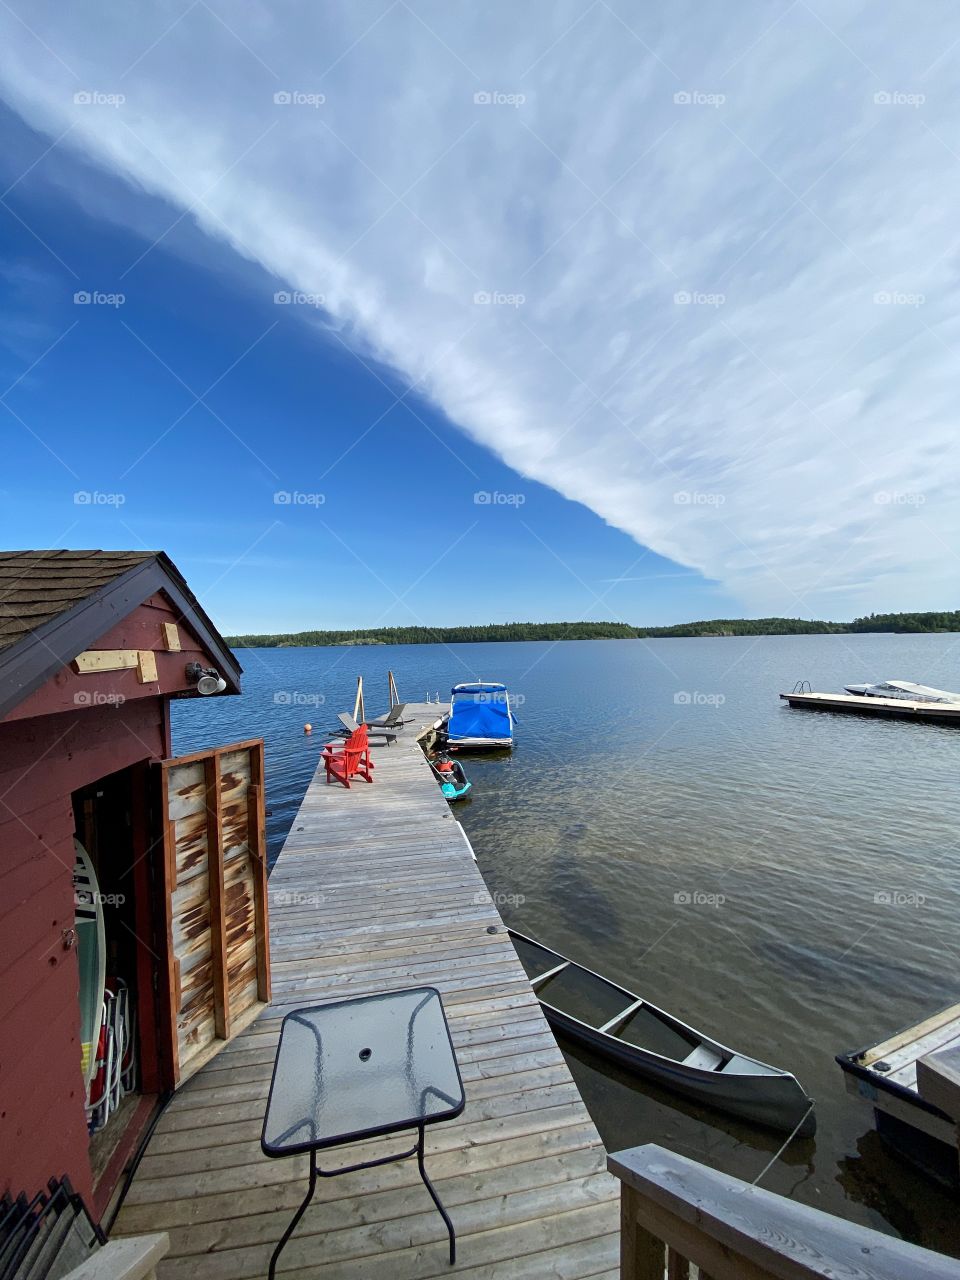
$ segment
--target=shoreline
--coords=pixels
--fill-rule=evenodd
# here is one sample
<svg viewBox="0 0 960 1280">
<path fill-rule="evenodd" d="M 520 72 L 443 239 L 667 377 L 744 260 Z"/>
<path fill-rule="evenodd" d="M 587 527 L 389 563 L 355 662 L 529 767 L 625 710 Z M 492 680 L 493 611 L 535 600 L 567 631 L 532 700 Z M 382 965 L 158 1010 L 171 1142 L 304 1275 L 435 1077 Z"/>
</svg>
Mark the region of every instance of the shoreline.
<svg viewBox="0 0 960 1280">
<path fill-rule="evenodd" d="M 533 636 L 529 637 L 495 636 L 473 639 L 456 638 L 379 640 L 275 641 L 270 637 L 245 636 L 226 639 L 232 649 L 368 648 L 469 645 L 476 644 L 545 643 L 565 643 L 574 641 L 615 640 L 706 639 L 741 639 L 876 635 L 911 637 L 931 635 L 939 636 L 960 634 L 960 630 L 937 629 L 893 631 L 885 628 L 873 630 L 859 628 L 855 630 L 812 631 L 808 630 L 787 631 L 697 632 L 640 632 L 634 635 L 584 636 L 559 637 L 551 636 Z"/>
</svg>

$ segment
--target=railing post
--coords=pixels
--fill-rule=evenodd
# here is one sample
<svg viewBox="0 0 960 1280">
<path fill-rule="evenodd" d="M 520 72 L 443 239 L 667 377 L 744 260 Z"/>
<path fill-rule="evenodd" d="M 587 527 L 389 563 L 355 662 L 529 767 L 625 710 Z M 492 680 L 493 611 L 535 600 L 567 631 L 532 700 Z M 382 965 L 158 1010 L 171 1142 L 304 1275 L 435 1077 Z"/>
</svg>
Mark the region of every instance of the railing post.
<svg viewBox="0 0 960 1280">
<path fill-rule="evenodd" d="M 665 1244 L 638 1223 L 639 1194 L 632 1187 L 621 1185 L 621 1280 L 664 1280 L 665 1268 Z"/>
<path fill-rule="evenodd" d="M 622 1280 L 664 1280 L 665 1261 L 669 1280 L 681 1280 L 689 1275 L 688 1259 L 697 1268 L 698 1280 L 818 1280 L 868 1275 L 874 1280 L 960 1280 L 959 1261 L 797 1203 L 652 1144 L 609 1155 L 607 1168 L 621 1180 Z"/>
</svg>

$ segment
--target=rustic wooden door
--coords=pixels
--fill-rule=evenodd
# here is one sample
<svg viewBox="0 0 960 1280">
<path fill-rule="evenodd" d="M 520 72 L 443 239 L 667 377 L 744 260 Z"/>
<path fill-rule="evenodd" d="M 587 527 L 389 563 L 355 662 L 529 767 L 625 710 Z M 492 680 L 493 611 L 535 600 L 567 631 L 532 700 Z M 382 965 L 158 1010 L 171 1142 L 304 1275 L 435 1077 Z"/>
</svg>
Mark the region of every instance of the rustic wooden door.
<svg viewBox="0 0 960 1280">
<path fill-rule="evenodd" d="M 169 1053 L 173 1088 L 188 1078 L 256 1017 L 270 997 L 270 981 L 262 740 L 254 740 L 160 762 L 161 810 L 164 826 L 163 895 L 166 918 L 166 963 L 169 1011 Z"/>
</svg>

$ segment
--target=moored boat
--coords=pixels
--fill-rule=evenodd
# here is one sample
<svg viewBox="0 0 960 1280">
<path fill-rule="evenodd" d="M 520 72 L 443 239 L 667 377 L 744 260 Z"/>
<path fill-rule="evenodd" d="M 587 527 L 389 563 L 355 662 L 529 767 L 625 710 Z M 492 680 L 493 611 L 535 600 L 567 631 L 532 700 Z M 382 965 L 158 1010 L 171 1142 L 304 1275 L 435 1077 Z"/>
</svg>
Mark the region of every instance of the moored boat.
<svg viewBox="0 0 960 1280">
<path fill-rule="evenodd" d="M 916 702 L 935 702 L 960 703 L 960 694 L 908 681 L 896 680 L 888 680 L 875 683 L 851 684 L 844 686 L 846 692 L 857 696 L 906 700 Z"/>
<path fill-rule="evenodd" d="M 441 753 L 429 761 L 432 769 L 440 784 L 442 794 L 447 800 L 453 801 L 464 798 L 471 790 L 472 784 L 468 778 L 460 761 L 452 760 L 445 753 Z"/>
<path fill-rule="evenodd" d="M 474 682 L 455 685 L 451 691 L 451 709 L 447 727 L 447 742 L 450 748 L 497 748 L 512 747 L 514 738 L 514 719 L 506 686 L 495 682 Z"/>
<path fill-rule="evenodd" d="M 808 1137 L 814 1134 L 816 1125 L 812 1101 L 792 1074 L 732 1050 L 626 989 L 523 934 L 508 931 L 549 1024 L 630 1069 L 679 1094 L 763 1126 Z"/>
<path fill-rule="evenodd" d="M 960 1004 L 954 1004 L 872 1045 L 835 1056 L 844 1074 L 847 1091 L 872 1106 L 877 1133 L 899 1154 L 937 1180 L 955 1187 L 960 1180 L 957 1139 L 960 1134 Z"/>
</svg>

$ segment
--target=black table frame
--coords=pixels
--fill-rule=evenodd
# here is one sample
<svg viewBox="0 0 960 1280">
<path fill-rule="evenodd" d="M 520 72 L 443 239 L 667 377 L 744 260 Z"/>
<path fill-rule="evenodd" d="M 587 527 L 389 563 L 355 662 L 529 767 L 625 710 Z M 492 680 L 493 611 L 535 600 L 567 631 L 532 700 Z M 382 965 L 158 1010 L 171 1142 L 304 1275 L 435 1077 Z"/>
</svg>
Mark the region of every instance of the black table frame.
<svg viewBox="0 0 960 1280">
<path fill-rule="evenodd" d="M 453 1224 L 436 1191 L 426 1171 L 424 1161 L 424 1148 L 425 1126 L 421 1123 L 418 1128 L 418 1140 L 415 1146 L 404 1152 L 331 1170 L 320 1169 L 317 1164 L 317 1149 L 310 1149 L 310 1177 L 308 1189 L 305 1197 L 277 1245 L 271 1258 L 269 1269 L 269 1280 L 274 1280 L 276 1264 L 280 1254 L 293 1233 L 314 1196 L 318 1177 L 332 1177 L 363 1170 L 417 1156 L 420 1175 L 438 1210 L 447 1228 L 449 1239 L 449 1263 L 454 1266 L 456 1259 L 456 1239 Z"/>
<path fill-rule="evenodd" d="M 328 1178 L 372 1168 L 410 1158 L 416 1155 L 420 1176 L 446 1226 L 449 1239 L 449 1262 L 452 1267 L 456 1261 L 456 1238 L 453 1223 L 427 1173 L 425 1166 L 425 1129 L 428 1124 L 454 1119 L 463 1112 L 465 1105 L 462 1080 L 439 991 L 431 987 L 410 989 L 429 994 L 413 1016 L 435 995 L 439 1001 L 452 1056 L 461 1088 L 461 1099 L 450 1112 L 412 1122 L 400 1122 L 346 1134 L 333 1141 L 325 1140 L 319 1143 L 306 1143 L 282 1152 L 271 1149 L 264 1136 L 260 1142 L 265 1155 L 275 1158 L 309 1153 L 309 1182 L 306 1194 L 274 1250 L 270 1260 L 268 1275 L 269 1280 L 274 1280 L 277 1261 L 313 1198 L 319 1178 Z M 417 1129 L 418 1139 L 414 1146 L 405 1151 L 333 1169 L 321 1169 L 317 1163 L 318 1151 L 348 1145 L 359 1141 Z M 328 1006 L 322 1005 L 290 1012 L 283 1020 L 298 1020 L 298 1015 Z M 269 1114 L 279 1053 L 279 1046 L 270 1088 L 264 1125 Z M 330 1001 L 329 1005 L 355 1003 L 374 997 L 353 997 L 345 1001 Z M 429 1088 L 425 1092 L 438 1092 Z M 400 991 L 388 994 L 405 994 Z"/>
</svg>

